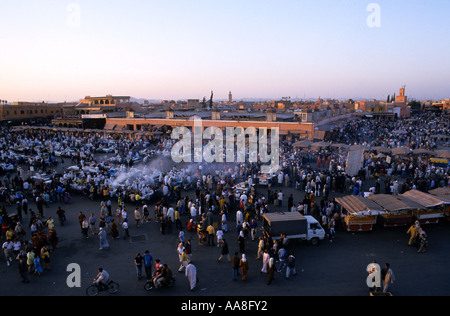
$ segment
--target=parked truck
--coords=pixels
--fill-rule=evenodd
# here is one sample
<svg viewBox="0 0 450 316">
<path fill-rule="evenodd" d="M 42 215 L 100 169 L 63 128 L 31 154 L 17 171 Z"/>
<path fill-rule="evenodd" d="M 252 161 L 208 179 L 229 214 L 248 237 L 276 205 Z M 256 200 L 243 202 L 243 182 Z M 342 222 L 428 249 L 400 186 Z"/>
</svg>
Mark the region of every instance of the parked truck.
<svg viewBox="0 0 450 316">
<path fill-rule="evenodd" d="M 279 212 L 275 213 L 267 213 L 263 215 L 263 230 L 269 234 L 274 240 L 280 239 L 282 233 L 289 239 L 297 239 L 307 241 L 314 245 L 318 245 L 319 241 L 324 239 L 326 234 L 325 231 L 317 220 L 313 216 L 305 215 L 305 216 L 298 212 Z"/>
</svg>

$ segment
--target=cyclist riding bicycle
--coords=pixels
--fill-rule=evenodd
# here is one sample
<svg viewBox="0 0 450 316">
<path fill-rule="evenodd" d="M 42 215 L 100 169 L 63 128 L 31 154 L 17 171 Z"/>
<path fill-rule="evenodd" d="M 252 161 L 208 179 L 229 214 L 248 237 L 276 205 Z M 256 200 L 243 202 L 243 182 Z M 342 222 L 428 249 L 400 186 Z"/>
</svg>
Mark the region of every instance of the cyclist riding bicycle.
<svg viewBox="0 0 450 316">
<path fill-rule="evenodd" d="M 103 290 L 107 288 L 107 286 L 110 277 L 108 272 L 102 268 L 99 268 L 98 271 L 99 272 L 95 279 L 94 277 L 94 283 L 95 283 L 99 286 L 100 290 Z"/>
</svg>

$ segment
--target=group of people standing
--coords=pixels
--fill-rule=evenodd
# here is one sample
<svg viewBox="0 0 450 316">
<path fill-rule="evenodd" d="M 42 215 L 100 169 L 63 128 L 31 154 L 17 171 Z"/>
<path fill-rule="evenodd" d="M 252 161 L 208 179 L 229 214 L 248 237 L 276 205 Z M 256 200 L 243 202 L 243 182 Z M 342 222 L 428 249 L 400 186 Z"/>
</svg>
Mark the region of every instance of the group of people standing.
<svg viewBox="0 0 450 316">
<path fill-rule="evenodd" d="M 59 238 L 56 232 L 55 222 L 52 217 L 44 218 L 33 212 L 29 213 L 30 221 L 28 227 L 24 227 L 22 223 L 24 219 L 19 220 L 17 215 L 10 216 L 3 207 L 0 212 L 0 222 L 2 229 L 1 239 L 5 239 L 2 243 L 2 251 L 4 255 L 7 267 L 11 267 L 14 262 L 18 263 L 18 268 L 21 279 L 23 283 L 30 283 L 30 275 L 35 275 L 39 276 L 45 271 L 50 271 L 50 253 L 56 250 Z"/>
</svg>

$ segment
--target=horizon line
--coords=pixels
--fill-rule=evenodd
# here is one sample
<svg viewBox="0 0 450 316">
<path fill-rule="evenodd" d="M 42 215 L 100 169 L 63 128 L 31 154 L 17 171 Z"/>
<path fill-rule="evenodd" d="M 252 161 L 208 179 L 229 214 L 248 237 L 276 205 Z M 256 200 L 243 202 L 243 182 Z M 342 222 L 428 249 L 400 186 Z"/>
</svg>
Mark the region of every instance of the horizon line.
<svg viewBox="0 0 450 316">
<path fill-rule="evenodd" d="M 372 97 L 331 97 L 319 96 L 317 97 L 302 97 L 304 98 L 296 97 L 297 98 L 283 97 L 274 98 L 268 97 L 253 97 L 233 98 L 232 102 L 249 101 L 257 102 L 276 101 L 311 101 L 320 99 L 325 101 L 327 100 L 348 101 L 346 100 L 361 101 L 382 101 L 384 100 Z M 156 98 L 134 97 L 130 95 L 129 98 L 140 101 L 149 101 L 154 103 L 164 101 L 172 101 L 179 102 L 177 101 L 197 100 L 201 101 L 203 98 Z M 46 103 L 70 103 L 79 102 L 85 98 L 81 98 L 83 99 L 69 100 L 67 99 L 63 101 L 61 100 L 58 101 L 52 100 L 37 99 L 33 100 L 16 99 L 15 101 L 8 101 L 7 104 L 14 102 Z M 408 101 L 417 101 L 421 102 L 432 101 L 441 101 L 449 98 L 450 97 L 445 97 L 430 99 L 431 98 L 423 99 L 424 98 L 419 99 L 412 97 L 408 96 Z M 228 102 L 228 98 L 219 98 L 212 101 L 221 102 Z M 98 95 L 93 97 L 118 96 L 120 95 L 108 94 L 103 95 Z M 126 95 L 121 94 L 122 97 Z M 282 99 L 286 98 L 286 100 Z"/>
</svg>

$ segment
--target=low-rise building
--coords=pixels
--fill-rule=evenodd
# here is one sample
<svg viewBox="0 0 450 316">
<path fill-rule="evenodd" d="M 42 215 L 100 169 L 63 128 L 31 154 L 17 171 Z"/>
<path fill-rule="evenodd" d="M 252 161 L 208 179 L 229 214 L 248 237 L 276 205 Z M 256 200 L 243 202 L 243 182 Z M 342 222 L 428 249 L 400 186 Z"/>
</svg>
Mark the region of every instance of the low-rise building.
<svg viewBox="0 0 450 316">
<path fill-rule="evenodd" d="M 18 101 L 11 104 L 6 103 L 0 104 L 0 121 L 6 122 L 10 122 L 14 124 L 21 123 L 27 123 L 42 122 L 62 115 L 62 108 L 65 103 L 49 103 L 41 102 L 43 103 L 30 102 Z"/>
</svg>

